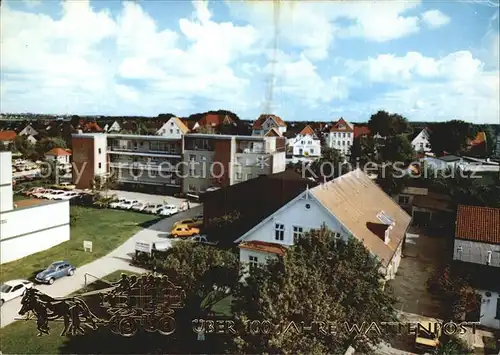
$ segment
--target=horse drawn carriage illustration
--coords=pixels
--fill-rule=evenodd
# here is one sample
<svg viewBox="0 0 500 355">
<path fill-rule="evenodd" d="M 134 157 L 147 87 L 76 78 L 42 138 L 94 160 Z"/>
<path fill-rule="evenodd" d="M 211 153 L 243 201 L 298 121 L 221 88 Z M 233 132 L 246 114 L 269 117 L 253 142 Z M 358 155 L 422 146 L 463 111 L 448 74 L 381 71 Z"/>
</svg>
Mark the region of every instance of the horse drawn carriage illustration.
<svg viewBox="0 0 500 355">
<path fill-rule="evenodd" d="M 120 280 L 112 283 L 103 280 L 109 287 L 62 298 L 53 298 L 34 288 L 28 289 L 21 301 L 20 319 L 25 320 L 36 319 L 38 332 L 38 336 L 50 333 L 49 321 L 64 321 L 64 328 L 61 335 L 76 335 L 85 333 L 83 326 L 96 330 L 100 327 L 105 326 L 113 333 L 128 337 L 135 335 L 141 327 L 148 332 L 158 332 L 163 335 L 170 335 L 175 331 L 176 325 L 174 317 L 175 310 L 182 307 L 185 295 L 182 289 L 169 281 L 167 277 L 151 275 L 129 276 L 122 274 Z"/>
</svg>

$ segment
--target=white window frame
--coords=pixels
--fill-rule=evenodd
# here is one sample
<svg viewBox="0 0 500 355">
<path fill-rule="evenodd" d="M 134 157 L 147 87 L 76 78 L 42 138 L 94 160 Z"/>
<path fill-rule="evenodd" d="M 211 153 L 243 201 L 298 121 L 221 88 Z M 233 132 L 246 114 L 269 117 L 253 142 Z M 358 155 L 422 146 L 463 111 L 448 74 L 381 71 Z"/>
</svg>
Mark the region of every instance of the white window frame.
<svg viewBox="0 0 500 355">
<path fill-rule="evenodd" d="M 338 232 L 333 232 L 334 238 L 334 244 L 335 248 L 337 246 L 337 242 L 340 240 L 342 240 L 342 237 L 340 233 Z"/>
<path fill-rule="evenodd" d="M 188 187 L 188 191 L 191 192 L 196 192 L 196 186 L 193 184 L 189 184 Z"/>
<path fill-rule="evenodd" d="M 235 175 L 235 179 L 238 180 L 242 180 L 242 174 L 240 172 L 236 172 Z"/>
<path fill-rule="evenodd" d="M 274 239 L 277 241 L 284 241 L 285 230 L 285 226 L 284 223 L 279 222 L 275 222 L 274 229 Z"/>
<path fill-rule="evenodd" d="M 253 255 L 249 255 L 249 264 L 250 270 L 254 268 L 258 267 L 259 264 L 258 257 Z"/>
<path fill-rule="evenodd" d="M 304 234 L 306 232 L 304 231 L 304 227 L 300 226 L 293 226 L 292 229 L 293 241 L 295 245 Z"/>
</svg>

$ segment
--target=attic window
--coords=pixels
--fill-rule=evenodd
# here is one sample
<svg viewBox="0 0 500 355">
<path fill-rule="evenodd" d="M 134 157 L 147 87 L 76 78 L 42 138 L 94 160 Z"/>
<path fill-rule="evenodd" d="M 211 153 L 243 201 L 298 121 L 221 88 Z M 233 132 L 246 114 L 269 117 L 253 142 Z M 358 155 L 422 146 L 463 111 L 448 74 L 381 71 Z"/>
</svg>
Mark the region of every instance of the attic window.
<svg viewBox="0 0 500 355">
<path fill-rule="evenodd" d="M 395 221 L 395 219 L 390 216 L 384 211 L 383 210 L 377 214 L 377 219 L 378 217 L 379 221 L 386 225 L 392 225 Z"/>
<path fill-rule="evenodd" d="M 170 125 L 173 126 L 174 124 L 174 122 L 171 122 Z"/>
</svg>

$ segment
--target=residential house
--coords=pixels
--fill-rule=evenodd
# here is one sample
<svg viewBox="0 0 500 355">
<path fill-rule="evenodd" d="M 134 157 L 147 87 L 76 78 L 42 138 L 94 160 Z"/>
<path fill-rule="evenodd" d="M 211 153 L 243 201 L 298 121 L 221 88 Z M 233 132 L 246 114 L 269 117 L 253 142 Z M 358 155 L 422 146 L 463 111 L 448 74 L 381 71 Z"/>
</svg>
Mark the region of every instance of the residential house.
<svg viewBox="0 0 500 355">
<path fill-rule="evenodd" d="M 11 130 L 3 130 L 5 131 L 0 131 L 0 144 L 2 144 L 6 147 L 7 147 L 12 144 L 13 144 L 17 135 L 15 131 Z"/>
<path fill-rule="evenodd" d="M 48 249 L 70 239 L 70 212 L 68 200 L 51 200 L 31 199 L 13 202 L 12 162 L 12 152 L 0 152 L 0 265 Z"/>
<path fill-rule="evenodd" d="M 455 260 L 455 266 L 472 275 L 471 282 L 476 289 L 481 298 L 479 320 L 483 326 L 500 330 L 500 209 L 475 206 L 462 206 L 458 207 L 454 245 L 453 260 Z"/>
<path fill-rule="evenodd" d="M 361 170 L 357 169 L 331 181 L 306 190 L 261 221 L 235 241 L 240 249 L 240 262 L 246 266 L 265 262 L 270 259 L 285 253 L 287 248 L 293 245 L 308 230 L 320 228 L 324 225 L 334 232 L 337 238 L 346 240 L 351 236 L 362 242 L 372 255 L 381 262 L 381 271 L 387 281 L 394 278 L 400 262 L 403 245 L 411 217 L 396 203 L 387 195 Z"/>
<path fill-rule="evenodd" d="M 420 159 L 426 166 L 431 168 L 434 170 L 445 170 L 450 169 L 454 171 L 459 171 L 466 173 L 474 174 L 474 176 L 480 177 L 484 175 L 491 175 L 498 174 L 500 170 L 499 163 L 492 161 L 489 159 L 482 159 L 470 157 L 454 155 L 445 155 L 440 157 L 426 156 Z"/>
<path fill-rule="evenodd" d="M 243 182 L 206 192 L 200 195 L 200 200 L 203 204 L 204 225 L 210 227 L 214 221 L 230 214 L 238 213 L 239 217 L 238 221 L 230 225 L 229 240 L 219 240 L 219 242 L 232 246 L 236 235 L 241 235 L 304 191 L 309 187 L 313 187 L 317 185 L 314 181 L 305 178 L 299 173 L 291 169 L 287 169 L 282 172 L 266 175 L 261 175 Z M 218 225 L 213 238 L 221 238 L 224 234 Z"/>
<path fill-rule="evenodd" d="M 70 157 L 71 159 L 71 151 L 60 148 L 54 148 L 49 151 L 45 153 L 45 159 L 48 161 L 54 161 L 61 165 L 64 165 L 71 164 Z"/>
<path fill-rule="evenodd" d="M 104 130 L 108 133 L 119 133 L 121 130 L 122 129 L 118 121 L 114 121 L 107 129 Z"/>
<path fill-rule="evenodd" d="M 371 133 L 370 128 L 369 130 L 368 126 L 361 126 L 355 125 L 354 128 L 354 139 L 356 139 L 362 137 L 369 136 Z"/>
<path fill-rule="evenodd" d="M 472 152 L 472 151 L 479 154 L 484 154 L 486 153 L 487 143 L 488 145 L 486 133 L 481 131 L 482 132 L 477 132 L 476 137 L 472 140 L 469 139 L 467 142 L 468 144 L 468 150 Z"/>
<path fill-rule="evenodd" d="M 431 153 L 430 136 L 428 129 L 424 128 L 419 133 L 415 135 L 411 141 L 411 144 L 415 152 L 426 153 Z"/>
<path fill-rule="evenodd" d="M 33 128 L 29 123 L 27 126 L 22 129 L 19 133 L 20 136 L 34 136 L 38 135 L 39 132 Z"/>
<path fill-rule="evenodd" d="M 210 131 L 205 133 L 218 133 L 219 129 L 224 125 L 231 125 L 236 126 L 236 122 L 228 115 L 224 115 L 213 113 L 206 113 L 200 120 L 194 124 L 193 129 L 194 130 L 204 129 Z"/>
<path fill-rule="evenodd" d="M 279 117 L 275 115 L 269 114 L 263 114 L 252 124 L 252 135 L 257 136 L 263 136 L 273 128 L 277 130 L 281 136 L 287 131 L 287 126 L 285 122 Z"/>
<path fill-rule="evenodd" d="M 197 196 L 212 187 L 218 187 L 232 185 L 263 175 L 271 174 L 284 171 L 286 167 L 285 151 L 286 147 L 286 139 L 282 137 L 270 136 L 263 137 L 214 134 L 189 133 L 183 137 L 184 150 L 183 155 L 183 160 L 189 171 L 184 177 L 183 192 Z"/>
<path fill-rule="evenodd" d="M 175 139 L 181 139 L 183 135 L 189 132 L 188 128 L 180 119 L 176 117 L 172 117 L 166 122 L 157 130 L 156 134 L 160 136 L 169 137 Z"/>
<path fill-rule="evenodd" d="M 348 122 L 341 117 L 330 129 L 325 139 L 326 143 L 330 148 L 335 149 L 341 152 L 344 156 L 348 156 L 350 153 L 350 149 L 353 143 L 354 139 L 354 127 Z"/>
<path fill-rule="evenodd" d="M 33 144 L 33 145 L 37 143 L 38 140 L 34 137 L 34 136 L 30 135 L 26 137 L 26 139 L 29 143 Z"/>
<path fill-rule="evenodd" d="M 288 147 L 291 151 L 292 155 L 291 159 L 287 159 L 288 161 L 293 163 L 304 162 L 310 162 L 321 157 L 321 143 L 317 136 L 311 127 L 308 125 L 298 133 L 296 137 L 288 140 Z"/>
</svg>

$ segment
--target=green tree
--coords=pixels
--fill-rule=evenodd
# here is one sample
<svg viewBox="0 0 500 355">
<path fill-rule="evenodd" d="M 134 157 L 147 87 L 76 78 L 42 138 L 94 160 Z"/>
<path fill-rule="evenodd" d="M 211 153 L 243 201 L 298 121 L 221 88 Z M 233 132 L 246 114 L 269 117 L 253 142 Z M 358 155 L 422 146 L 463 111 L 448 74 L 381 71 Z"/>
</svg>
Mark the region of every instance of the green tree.
<svg viewBox="0 0 500 355">
<path fill-rule="evenodd" d="M 304 175 L 311 175 L 312 171 L 312 178 L 317 178 L 321 180 L 325 179 L 329 180 L 337 177 L 341 175 L 346 167 L 343 163 L 344 163 L 344 158 L 338 150 L 323 146 L 321 158 L 316 160 L 311 163 L 310 167 L 305 170 L 306 174 Z"/>
<path fill-rule="evenodd" d="M 385 292 L 381 286 L 380 265 L 360 242 L 351 237 L 348 242 L 336 240 L 332 232 L 324 227 L 306 234 L 294 247 L 289 248 L 283 258 L 252 269 L 245 283 L 240 284 L 235 293 L 235 299 L 233 310 L 238 320 L 238 327 L 243 327 L 247 320 L 258 320 L 286 326 L 292 321 L 300 328 L 302 324 L 306 326 L 319 322 L 325 322 L 326 335 L 316 326 L 312 332 L 298 332 L 293 328 L 286 332 L 274 330 L 264 334 L 253 334 L 247 331 L 240 331 L 237 337 L 233 338 L 232 353 L 280 353 L 285 354 L 316 353 L 343 354 L 350 345 L 361 353 L 368 352 L 383 339 L 383 332 L 372 331 L 356 335 L 345 329 L 356 324 L 361 327 L 362 322 L 395 321 L 395 312 L 392 305 L 395 300 L 387 288 Z"/>
<path fill-rule="evenodd" d="M 378 134 L 383 137 L 388 137 L 393 136 L 399 134 L 407 134 L 412 132 L 411 128 L 407 119 L 399 114 L 392 114 L 381 110 L 371 116 L 368 123 L 368 126 L 373 135 Z"/>
<path fill-rule="evenodd" d="M 352 165 L 359 164 L 362 166 L 369 162 L 380 162 L 379 154 L 377 154 L 376 142 L 373 136 L 360 136 L 362 137 L 355 138 L 351 147 L 350 152 L 350 161 Z"/>
<path fill-rule="evenodd" d="M 21 154 L 26 157 L 30 157 L 33 156 L 34 152 L 34 146 L 31 142 L 27 140 L 26 136 L 17 135 L 14 141 L 14 149 Z"/>
<path fill-rule="evenodd" d="M 63 138 L 59 137 L 53 137 L 49 138 L 44 138 L 40 140 L 36 143 L 34 148 L 36 153 L 40 159 L 44 159 L 43 158 L 47 152 L 54 148 L 59 148 L 66 149 L 66 143 Z"/>
<path fill-rule="evenodd" d="M 468 144 L 467 140 L 473 138 L 477 129 L 474 128 L 472 124 L 458 120 L 451 120 L 453 121 L 434 123 L 430 128 L 430 142 L 433 153 L 439 156 L 445 152 L 449 154 L 459 154 L 467 148 Z"/>
<path fill-rule="evenodd" d="M 402 162 L 406 164 L 410 163 L 415 158 L 415 154 L 412 146 L 406 135 L 402 134 L 396 134 L 398 135 L 387 137 L 385 144 L 381 148 L 381 154 L 383 161 L 392 162 Z"/>
</svg>

